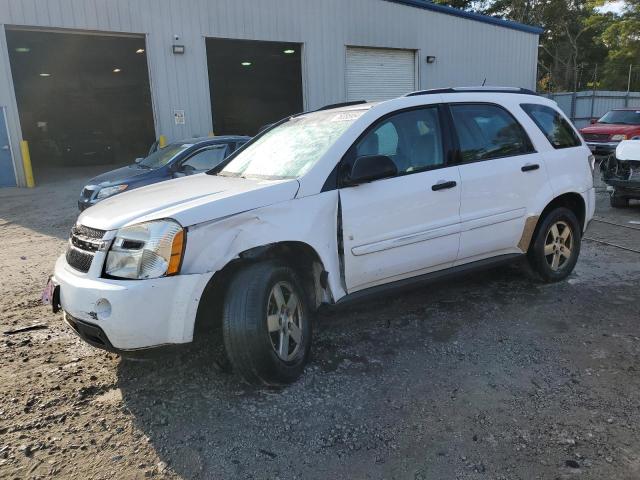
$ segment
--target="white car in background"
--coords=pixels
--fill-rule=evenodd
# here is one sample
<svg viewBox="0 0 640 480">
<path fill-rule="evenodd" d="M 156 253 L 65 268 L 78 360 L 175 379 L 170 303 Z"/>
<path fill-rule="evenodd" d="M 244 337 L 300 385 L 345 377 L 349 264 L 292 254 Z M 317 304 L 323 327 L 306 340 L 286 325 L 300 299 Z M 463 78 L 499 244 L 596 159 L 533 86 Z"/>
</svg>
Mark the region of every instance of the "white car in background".
<svg viewBox="0 0 640 480">
<path fill-rule="evenodd" d="M 66 320 L 82 338 L 96 346 L 122 353 L 193 341 L 196 322 L 213 322 L 203 304 L 218 297 L 223 303 L 222 333 L 227 354 L 235 371 L 247 382 L 272 385 L 290 383 L 300 376 L 309 356 L 314 313 L 323 305 L 341 304 L 392 288 L 526 257 L 543 281 L 554 282 L 568 277 L 578 260 L 582 234 L 594 213 L 593 158 L 584 142 L 554 102 L 521 89 L 478 88 L 423 91 L 376 104 L 354 102 L 289 117 L 265 130 L 213 171 L 145 187 L 107 199 L 81 214 L 72 232 L 68 252 L 56 262 L 54 308 L 61 307 Z"/>
</svg>

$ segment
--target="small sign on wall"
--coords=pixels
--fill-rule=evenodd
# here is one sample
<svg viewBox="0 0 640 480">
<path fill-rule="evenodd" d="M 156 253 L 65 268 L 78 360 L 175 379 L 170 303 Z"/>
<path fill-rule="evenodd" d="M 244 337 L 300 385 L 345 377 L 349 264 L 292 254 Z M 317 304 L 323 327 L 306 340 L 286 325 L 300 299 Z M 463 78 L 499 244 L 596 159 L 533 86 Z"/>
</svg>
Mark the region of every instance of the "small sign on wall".
<svg viewBox="0 0 640 480">
<path fill-rule="evenodd" d="M 185 123 L 185 111 L 183 110 L 174 110 L 174 120 L 176 125 L 184 125 Z"/>
</svg>

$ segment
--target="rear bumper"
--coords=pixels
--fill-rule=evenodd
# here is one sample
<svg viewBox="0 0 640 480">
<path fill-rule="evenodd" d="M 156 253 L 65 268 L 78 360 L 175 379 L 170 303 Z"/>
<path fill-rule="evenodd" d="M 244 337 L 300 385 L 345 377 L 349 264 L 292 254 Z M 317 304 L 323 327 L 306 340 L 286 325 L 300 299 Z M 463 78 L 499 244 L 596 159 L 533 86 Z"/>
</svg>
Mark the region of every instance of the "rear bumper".
<svg viewBox="0 0 640 480">
<path fill-rule="evenodd" d="M 182 275 L 146 280 L 115 280 L 90 277 L 73 269 L 67 263 L 62 255 L 56 264 L 53 280 L 60 288 L 60 303 L 68 322 L 80 336 L 94 346 L 117 352 L 151 348 L 172 344 L 180 344 L 192 341 L 196 315 L 201 295 L 210 276 L 204 274 Z"/>
</svg>

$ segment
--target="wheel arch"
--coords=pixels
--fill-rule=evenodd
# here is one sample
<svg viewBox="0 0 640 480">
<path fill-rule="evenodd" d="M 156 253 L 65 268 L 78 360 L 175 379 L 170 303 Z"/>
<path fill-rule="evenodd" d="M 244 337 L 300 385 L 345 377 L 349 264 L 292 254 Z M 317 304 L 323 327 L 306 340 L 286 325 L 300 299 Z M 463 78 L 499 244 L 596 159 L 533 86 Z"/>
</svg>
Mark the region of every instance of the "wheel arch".
<svg viewBox="0 0 640 480">
<path fill-rule="evenodd" d="M 580 225 L 582 233 L 586 226 L 586 218 L 587 208 L 585 200 L 581 194 L 574 192 L 567 192 L 556 197 L 549 202 L 542 211 L 539 216 L 530 218 L 535 218 L 535 227 L 530 229 L 527 235 L 527 227 L 525 227 L 525 232 L 521 241 L 520 246 L 523 251 L 527 252 L 531 246 L 531 242 L 536 236 L 543 219 L 553 210 L 560 207 L 569 208 L 576 216 Z M 528 238 L 525 239 L 525 234 Z"/>
<path fill-rule="evenodd" d="M 241 252 L 222 268 L 214 273 L 206 285 L 200 299 L 196 315 L 194 330 L 194 338 L 201 333 L 211 327 L 212 318 L 215 324 L 221 317 L 221 310 L 227 287 L 235 273 L 248 264 L 269 260 L 279 260 L 295 270 L 302 280 L 304 289 L 313 307 L 317 309 L 324 302 L 333 302 L 331 291 L 328 284 L 328 274 L 318 252 L 310 245 L 302 241 L 280 241 L 250 248 Z"/>
</svg>

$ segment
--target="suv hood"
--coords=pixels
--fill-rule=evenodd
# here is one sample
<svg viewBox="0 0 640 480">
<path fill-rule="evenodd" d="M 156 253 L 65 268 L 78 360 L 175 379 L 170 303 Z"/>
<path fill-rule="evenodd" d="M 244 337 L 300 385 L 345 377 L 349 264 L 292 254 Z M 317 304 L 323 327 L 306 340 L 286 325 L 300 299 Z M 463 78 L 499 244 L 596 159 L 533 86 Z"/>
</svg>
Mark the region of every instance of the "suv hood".
<svg viewBox="0 0 640 480">
<path fill-rule="evenodd" d="M 636 125 L 612 124 L 600 124 L 596 123 L 596 124 L 585 127 L 579 131 L 583 134 L 609 134 L 607 135 L 624 134 L 631 135 L 640 130 L 640 126 Z"/>
<path fill-rule="evenodd" d="M 296 179 L 278 180 L 265 180 L 215 176 L 204 173 L 196 175 L 175 179 L 151 185 L 120 194 L 102 201 L 84 211 L 79 217 L 77 223 L 90 227 L 103 230 L 113 230 L 129 224 L 164 218 L 173 218 L 185 227 L 217 219 L 250 210 L 293 199 L 298 191 L 299 183 Z"/>
<path fill-rule="evenodd" d="M 640 162 L 640 140 L 627 140 L 623 141 L 617 146 L 615 155 L 617 160 L 620 161 Z"/>
<path fill-rule="evenodd" d="M 153 171 L 152 169 L 147 169 L 141 168 L 134 164 L 109 171 L 99 175 L 87 182 L 87 185 L 101 185 L 99 186 L 123 183 L 124 181 L 133 179 L 135 177 L 146 174 Z"/>
</svg>

